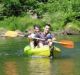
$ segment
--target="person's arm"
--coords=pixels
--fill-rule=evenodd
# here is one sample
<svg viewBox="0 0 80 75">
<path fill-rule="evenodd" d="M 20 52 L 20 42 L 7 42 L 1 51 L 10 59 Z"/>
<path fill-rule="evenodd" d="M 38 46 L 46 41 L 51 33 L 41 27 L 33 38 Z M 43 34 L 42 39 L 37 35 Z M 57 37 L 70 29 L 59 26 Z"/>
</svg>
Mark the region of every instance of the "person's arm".
<svg viewBox="0 0 80 75">
<path fill-rule="evenodd" d="M 49 34 L 47 38 L 48 38 L 48 42 L 51 42 L 52 40 L 52 42 L 56 40 L 55 36 L 53 35 L 55 34 Z"/>
<path fill-rule="evenodd" d="M 57 39 L 54 37 L 53 36 L 52 41 L 55 41 Z"/>
<path fill-rule="evenodd" d="M 28 35 L 28 38 L 33 39 L 35 38 L 35 34 L 31 33 L 33 34 Z"/>
</svg>

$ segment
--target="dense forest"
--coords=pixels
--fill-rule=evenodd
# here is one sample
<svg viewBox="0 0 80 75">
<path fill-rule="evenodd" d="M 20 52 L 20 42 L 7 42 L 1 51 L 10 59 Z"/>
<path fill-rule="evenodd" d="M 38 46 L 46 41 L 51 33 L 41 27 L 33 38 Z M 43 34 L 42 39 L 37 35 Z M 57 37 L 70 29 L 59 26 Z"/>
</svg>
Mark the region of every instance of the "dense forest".
<svg viewBox="0 0 80 75">
<path fill-rule="evenodd" d="M 24 31 L 29 28 L 33 26 L 35 24 L 40 24 L 41 28 L 42 27 L 47 23 L 50 23 L 52 27 L 52 30 L 55 31 L 62 30 L 68 28 L 69 30 L 69 28 L 75 31 L 78 31 L 80 34 L 80 0 L 0 0 L 0 28 L 4 28 L 10 30 L 15 30 L 20 29 L 18 30 Z"/>
</svg>

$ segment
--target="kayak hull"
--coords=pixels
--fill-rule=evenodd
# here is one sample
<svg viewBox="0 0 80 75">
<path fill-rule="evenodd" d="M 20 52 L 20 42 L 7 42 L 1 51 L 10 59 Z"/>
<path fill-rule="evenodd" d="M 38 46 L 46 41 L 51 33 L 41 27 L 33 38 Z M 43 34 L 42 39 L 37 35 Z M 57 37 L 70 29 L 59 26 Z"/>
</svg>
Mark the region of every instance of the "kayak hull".
<svg viewBox="0 0 80 75">
<path fill-rule="evenodd" d="M 26 46 L 24 49 L 24 54 L 28 56 L 49 56 L 50 54 L 50 50 L 48 46 L 44 46 L 40 48 L 37 48 L 37 47 L 33 49 L 30 48 L 30 46 Z M 58 47 L 54 47 L 54 55 L 56 55 L 60 53 L 61 53 L 61 51 Z"/>
</svg>

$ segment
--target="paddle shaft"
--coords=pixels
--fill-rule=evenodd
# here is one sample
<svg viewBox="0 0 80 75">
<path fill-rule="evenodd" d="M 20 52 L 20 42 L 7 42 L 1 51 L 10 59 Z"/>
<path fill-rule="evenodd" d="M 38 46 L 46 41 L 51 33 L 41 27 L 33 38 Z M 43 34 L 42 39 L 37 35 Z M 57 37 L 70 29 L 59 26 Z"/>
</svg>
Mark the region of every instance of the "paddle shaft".
<svg viewBox="0 0 80 75">
<path fill-rule="evenodd" d="M 58 43 L 62 45 L 67 48 L 73 48 L 74 47 L 74 43 L 72 41 L 66 40 L 61 40 L 60 42 L 56 41 L 51 41 L 54 43 Z M 20 36 L 25 37 L 25 35 L 19 35 L 19 34 L 12 31 L 8 31 L 10 32 L 6 32 L 8 33 L 4 35 L 0 35 L 3 37 L 15 37 Z M 28 37 L 28 34 L 27 36 L 28 38 L 40 40 L 45 41 L 45 39 L 38 38 L 33 36 L 32 37 Z"/>
<path fill-rule="evenodd" d="M 60 42 L 56 41 L 52 41 L 53 43 L 57 43 L 62 45 L 63 46 L 67 48 L 74 48 L 74 43 L 72 41 L 68 40 L 61 40 Z M 42 40 L 42 41 L 46 39 L 36 38 L 34 39 Z"/>
</svg>

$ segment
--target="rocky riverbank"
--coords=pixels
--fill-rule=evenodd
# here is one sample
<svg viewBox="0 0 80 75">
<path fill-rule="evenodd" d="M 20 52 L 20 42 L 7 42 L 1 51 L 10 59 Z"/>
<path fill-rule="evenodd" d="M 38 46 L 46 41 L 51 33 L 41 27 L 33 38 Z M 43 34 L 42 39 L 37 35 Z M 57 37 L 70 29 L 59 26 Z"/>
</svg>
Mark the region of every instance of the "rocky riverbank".
<svg viewBox="0 0 80 75">
<path fill-rule="evenodd" d="M 0 28 L 0 37 L 24 37 L 24 34 L 26 34 L 26 32 L 21 32 L 23 31 L 17 30 L 13 31 L 4 29 L 5 28 Z"/>
<path fill-rule="evenodd" d="M 4 28 L 0 28 L 0 37 L 23 37 L 28 34 L 26 31 L 23 32 L 19 30 L 15 30 L 15 31 L 8 30 Z M 56 35 L 66 35 L 64 34 L 69 35 L 80 35 L 80 28 L 78 29 L 72 28 L 74 27 L 66 26 L 63 30 L 59 30 L 55 32 L 52 31 L 52 33 L 54 33 Z"/>
</svg>

